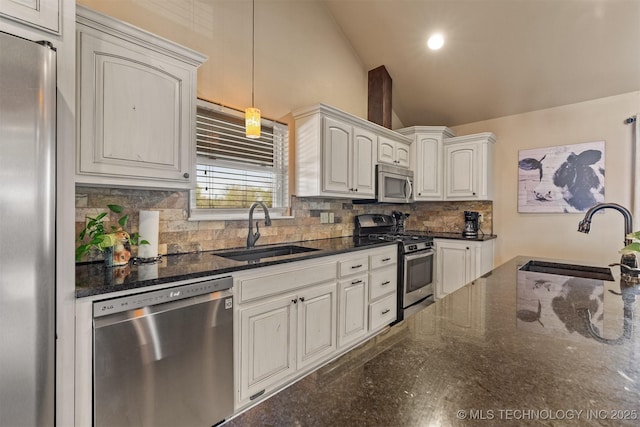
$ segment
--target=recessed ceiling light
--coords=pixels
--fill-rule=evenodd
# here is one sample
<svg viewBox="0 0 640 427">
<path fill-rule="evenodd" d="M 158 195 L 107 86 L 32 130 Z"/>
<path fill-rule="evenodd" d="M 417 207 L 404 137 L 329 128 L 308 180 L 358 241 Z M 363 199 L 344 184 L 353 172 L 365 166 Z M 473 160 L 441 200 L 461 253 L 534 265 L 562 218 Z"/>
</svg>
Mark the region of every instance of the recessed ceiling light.
<svg viewBox="0 0 640 427">
<path fill-rule="evenodd" d="M 428 47 L 433 50 L 437 50 L 441 48 L 442 47 L 444 43 L 444 39 L 442 35 L 443 34 L 437 33 L 429 37 L 428 41 L 427 42 Z"/>
</svg>

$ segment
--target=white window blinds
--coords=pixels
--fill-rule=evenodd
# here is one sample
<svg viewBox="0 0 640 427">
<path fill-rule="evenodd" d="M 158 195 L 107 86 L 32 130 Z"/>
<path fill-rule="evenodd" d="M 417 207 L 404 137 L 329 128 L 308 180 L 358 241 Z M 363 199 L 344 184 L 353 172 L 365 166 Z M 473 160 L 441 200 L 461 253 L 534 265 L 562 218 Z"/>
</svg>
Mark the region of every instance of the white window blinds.
<svg viewBox="0 0 640 427">
<path fill-rule="evenodd" d="M 286 208 L 288 200 L 288 127 L 283 124 L 263 119 L 261 137 L 257 139 L 246 138 L 243 113 L 235 110 L 198 100 L 197 121 L 196 129 L 197 137 L 197 187 L 192 202 L 192 209 L 247 209 L 254 201 L 262 201 L 271 209 Z"/>
</svg>

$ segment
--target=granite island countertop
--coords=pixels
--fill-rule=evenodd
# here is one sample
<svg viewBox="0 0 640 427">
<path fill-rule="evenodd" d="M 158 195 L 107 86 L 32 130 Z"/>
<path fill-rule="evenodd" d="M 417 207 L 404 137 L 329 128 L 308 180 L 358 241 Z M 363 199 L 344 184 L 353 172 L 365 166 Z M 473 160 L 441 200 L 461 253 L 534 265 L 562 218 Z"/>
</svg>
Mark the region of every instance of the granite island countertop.
<svg viewBox="0 0 640 427">
<path fill-rule="evenodd" d="M 323 239 L 284 243 L 272 245 L 257 245 L 255 249 L 293 245 L 315 249 L 314 251 L 268 258 L 257 261 L 237 261 L 217 256 L 239 248 L 164 256 L 159 262 L 155 263 L 137 265 L 131 262 L 125 266 L 108 268 L 101 262 L 81 263 L 76 265 L 76 279 L 75 294 L 76 298 L 89 297 L 123 291 L 139 289 L 182 281 L 232 273 L 237 271 L 332 255 L 387 245 L 397 245 L 397 242 L 371 241 L 367 246 L 357 246 L 352 236 Z"/>
<path fill-rule="evenodd" d="M 638 296 L 640 288 L 621 288 L 618 268 L 613 268 L 614 282 L 518 271 L 532 257 L 518 256 L 391 328 L 387 331 L 227 422 L 224 426 L 273 425 L 322 426 L 431 426 L 558 425 L 603 426 L 638 425 L 640 416 L 640 318 Z M 593 328 L 585 316 L 587 308 Z"/>
</svg>

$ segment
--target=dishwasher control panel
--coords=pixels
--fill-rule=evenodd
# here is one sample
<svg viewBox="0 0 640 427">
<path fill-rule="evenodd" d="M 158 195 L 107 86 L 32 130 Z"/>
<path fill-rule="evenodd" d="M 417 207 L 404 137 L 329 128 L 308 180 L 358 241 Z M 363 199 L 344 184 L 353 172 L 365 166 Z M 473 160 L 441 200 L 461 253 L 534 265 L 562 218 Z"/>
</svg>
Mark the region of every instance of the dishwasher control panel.
<svg viewBox="0 0 640 427">
<path fill-rule="evenodd" d="M 94 302 L 93 307 L 93 317 L 95 318 L 125 311 L 169 302 L 224 290 L 232 288 L 233 280 L 231 276 L 226 276 L 221 278 L 210 279 L 151 292 L 140 293 L 122 297 Z M 232 302 L 225 304 L 232 308 Z"/>
</svg>

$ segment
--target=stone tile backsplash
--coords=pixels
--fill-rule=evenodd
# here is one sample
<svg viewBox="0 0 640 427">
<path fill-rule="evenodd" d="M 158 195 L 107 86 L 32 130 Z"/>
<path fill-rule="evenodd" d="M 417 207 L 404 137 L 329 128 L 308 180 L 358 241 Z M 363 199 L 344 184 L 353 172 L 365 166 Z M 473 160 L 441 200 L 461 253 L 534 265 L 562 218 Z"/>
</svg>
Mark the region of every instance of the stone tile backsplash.
<svg viewBox="0 0 640 427">
<path fill-rule="evenodd" d="M 159 252 L 165 254 L 192 252 L 241 247 L 246 244 L 248 222 L 244 220 L 188 221 L 189 192 L 183 191 L 170 191 L 127 189 L 114 189 L 95 187 L 77 187 L 76 192 L 76 237 L 84 226 L 86 216 L 94 216 L 107 209 L 108 204 L 120 204 L 130 216 L 128 232 L 138 232 L 139 210 L 160 210 Z M 408 205 L 380 204 L 352 204 L 349 200 L 292 197 L 292 219 L 273 220 L 271 227 L 260 226 L 261 235 L 258 245 L 347 236 L 353 235 L 354 216 L 366 213 L 377 213 L 390 214 L 394 210 L 410 214 L 405 226 L 409 230 L 427 230 L 437 232 L 462 232 L 464 223 L 463 210 L 479 211 L 483 216 L 482 231 L 488 234 L 492 233 L 492 202 L 419 202 Z M 321 212 L 334 212 L 335 223 L 322 225 L 320 218 Z"/>
</svg>

